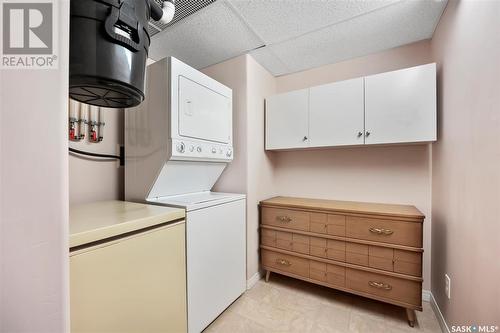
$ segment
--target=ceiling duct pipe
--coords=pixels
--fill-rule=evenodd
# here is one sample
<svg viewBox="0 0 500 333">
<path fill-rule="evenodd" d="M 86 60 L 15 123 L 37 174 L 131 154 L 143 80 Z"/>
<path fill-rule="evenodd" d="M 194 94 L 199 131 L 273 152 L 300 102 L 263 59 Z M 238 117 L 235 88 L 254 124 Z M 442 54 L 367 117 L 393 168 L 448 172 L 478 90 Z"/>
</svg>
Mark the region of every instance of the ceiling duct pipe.
<svg viewBox="0 0 500 333">
<path fill-rule="evenodd" d="M 148 23 L 150 19 L 166 23 L 172 20 L 175 10 L 174 1 L 136 0 L 71 0 L 70 7 L 70 49 L 69 92 L 70 98 L 88 104 L 111 108 L 126 108 L 138 105 L 144 100 L 144 82 L 146 62 L 150 44 L 150 37 L 148 31 Z"/>
</svg>

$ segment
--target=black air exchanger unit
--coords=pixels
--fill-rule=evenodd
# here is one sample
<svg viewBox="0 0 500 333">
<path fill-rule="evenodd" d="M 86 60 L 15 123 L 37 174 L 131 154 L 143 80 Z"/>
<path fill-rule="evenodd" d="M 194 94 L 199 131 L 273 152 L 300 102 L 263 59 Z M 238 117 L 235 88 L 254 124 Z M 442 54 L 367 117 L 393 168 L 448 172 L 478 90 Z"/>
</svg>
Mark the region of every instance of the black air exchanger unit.
<svg viewBox="0 0 500 333">
<path fill-rule="evenodd" d="M 154 0 L 70 0 L 70 43 L 69 94 L 72 99 L 88 104 L 104 107 L 117 108 L 123 108 L 135 106 L 141 103 L 144 98 L 144 81 L 146 61 L 150 44 L 150 37 L 148 31 L 148 22 L 151 18 L 155 20 L 160 20 L 163 14 L 162 7 Z"/>
</svg>

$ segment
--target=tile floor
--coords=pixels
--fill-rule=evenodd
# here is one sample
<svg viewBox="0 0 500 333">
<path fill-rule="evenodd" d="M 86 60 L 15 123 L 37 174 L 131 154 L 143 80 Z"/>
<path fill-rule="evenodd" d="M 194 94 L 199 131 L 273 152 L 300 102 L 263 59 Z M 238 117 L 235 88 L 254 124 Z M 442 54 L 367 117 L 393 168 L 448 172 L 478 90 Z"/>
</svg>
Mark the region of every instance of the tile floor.
<svg viewBox="0 0 500 333">
<path fill-rule="evenodd" d="M 412 328 L 408 326 L 405 310 L 398 307 L 301 281 L 272 273 L 269 283 L 261 279 L 254 287 L 239 298 L 203 332 L 208 333 L 239 333 L 282 332 L 313 333 L 334 332 L 399 333 L 434 332 L 439 333 L 441 329 L 429 303 L 423 302 L 423 312 L 416 311 L 418 323 Z"/>
</svg>

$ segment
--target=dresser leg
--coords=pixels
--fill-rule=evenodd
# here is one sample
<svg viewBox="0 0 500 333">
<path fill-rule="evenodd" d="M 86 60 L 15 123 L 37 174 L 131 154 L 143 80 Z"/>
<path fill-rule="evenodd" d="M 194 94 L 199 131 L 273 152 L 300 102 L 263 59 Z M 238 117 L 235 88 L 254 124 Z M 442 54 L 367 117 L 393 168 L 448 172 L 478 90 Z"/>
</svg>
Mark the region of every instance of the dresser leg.
<svg viewBox="0 0 500 333">
<path fill-rule="evenodd" d="M 269 280 L 270 275 L 271 271 L 269 270 L 266 271 L 265 281 L 268 282 Z"/>
<path fill-rule="evenodd" d="M 414 327 L 416 320 L 415 310 L 406 308 L 406 312 L 408 320 L 408 322 L 409 326 Z"/>
</svg>

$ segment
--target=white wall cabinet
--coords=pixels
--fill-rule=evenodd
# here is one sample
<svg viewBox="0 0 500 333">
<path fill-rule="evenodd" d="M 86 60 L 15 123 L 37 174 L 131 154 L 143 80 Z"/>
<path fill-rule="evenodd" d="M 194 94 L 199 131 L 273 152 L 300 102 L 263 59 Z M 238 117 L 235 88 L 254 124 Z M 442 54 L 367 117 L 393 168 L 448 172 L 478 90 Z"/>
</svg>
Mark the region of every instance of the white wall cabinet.
<svg viewBox="0 0 500 333">
<path fill-rule="evenodd" d="M 348 80 L 310 88 L 309 113 L 309 145 L 313 147 L 351 145 L 358 145 L 364 143 L 364 106 L 363 97 L 364 91 L 363 82 L 363 78 Z"/>
<path fill-rule="evenodd" d="M 266 149 L 278 149 L 301 148 L 308 147 L 308 120 L 309 98 L 309 89 L 303 89 L 273 96 L 266 99 Z"/>
<path fill-rule="evenodd" d="M 365 116 L 366 144 L 406 143 L 415 142 L 427 142 L 436 140 L 436 68 L 435 63 L 421 66 L 365 77 Z"/>
<path fill-rule="evenodd" d="M 436 141 L 437 134 L 436 95 L 436 65 L 432 63 L 426 65 L 318 86 L 273 96 L 266 99 L 266 150 L 303 148 L 330 147 L 351 145 L 417 143 Z"/>
</svg>

